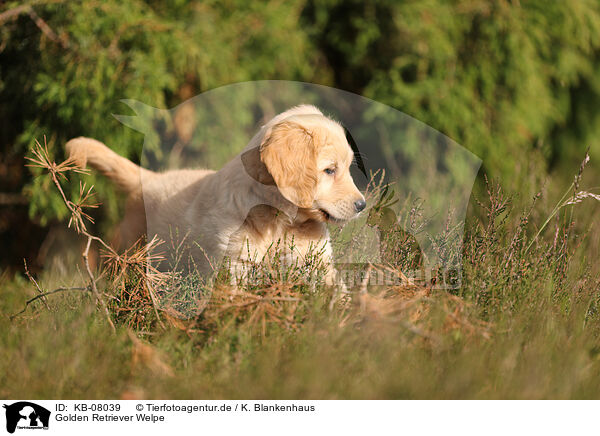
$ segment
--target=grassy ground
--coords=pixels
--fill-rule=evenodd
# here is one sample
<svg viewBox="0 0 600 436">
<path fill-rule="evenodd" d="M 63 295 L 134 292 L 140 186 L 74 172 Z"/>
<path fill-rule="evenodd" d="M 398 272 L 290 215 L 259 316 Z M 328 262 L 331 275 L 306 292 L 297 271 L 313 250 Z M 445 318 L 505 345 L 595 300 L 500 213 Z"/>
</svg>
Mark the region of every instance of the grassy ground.
<svg viewBox="0 0 600 436">
<path fill-rule="evenodd" d="M 131 271 L 115 282 L 108 276 L 99 282 L 99 290 L 107 295 L 110 314 L 117 327 L 114 334 L 89 291 L 59 292 L 30 304 L 22 314 L 12 318 L 37 291 L 27 277 L 0 277 L 0 398 L 300 398 L 304 399 L 393 398 L 600 398 L 600 282 L 597 268 L 598 238 L 593 226 L 592 199 L 560 208 L 539 237 L 534 236 L 555 208 L 544 199 L 516 203 L 495 186 L 489 186 L 488 198 L 472 202 L 465 239 L 463 287 L 451 292 L 404 284 L 387 288 L 356 285 L 349 298 L 330 307 L 331 290 L 321 286 L 314 289 L 292 280 L 284 283 L 275 277 L 261 289 L 252 289 L 252 295 L 233 295 L 229 289 L 214 293 L 210 304 L 198 318 L 183 322 L 165 312 L 154 313 L 150 299 Z M 47 271 L 38 280 L 44 291 L 86 282 L 85 273 L 76 274 L 67 282 L 65 275 Z M 403 258 L 391 256 L 388 267 L 399 269 Z M 277 301 L 274 296 L 295 297 Z"/>
</svg>

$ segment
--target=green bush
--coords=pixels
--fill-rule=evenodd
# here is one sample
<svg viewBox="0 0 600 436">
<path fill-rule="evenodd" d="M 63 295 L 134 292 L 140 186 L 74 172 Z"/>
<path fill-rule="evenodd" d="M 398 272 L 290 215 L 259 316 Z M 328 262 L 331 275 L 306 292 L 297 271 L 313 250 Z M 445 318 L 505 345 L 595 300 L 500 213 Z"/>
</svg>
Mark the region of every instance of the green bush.
<svg viewBox="0 0 600 436">
<path fill-rule="evenodd" d="M 311 79 L 312 65 L 315 61 L 306 36 L 297 22 L 302 8 L 299 3 L 277 3 L 263 9 L 244 1 L 228 2 L 227 6 L 215 1 L 201 3 L 178 1 L 167 7 L 161 2 L 128 1 L 32 2 L 33 14 L 42 18 L 50 30 L 40 30 L 26 9 L 1 28 L 4 49 L 0 54 L 0 99 L 10 103 L 2 108 L 5 121 L 4 143 L 8 152 L 24 155 L 35 140 L 47 135 L 50 149 L 55 151 L 60 160 L 64 142 L 74 136 L 87 135 L 101 139 L 118 152 L 135 159 L 142 145 L 142 135 L 121 125 L 111 114 L 127 112 L 127 108 L 118 101 L 124 98 L 133 98 L 154 106 L 171 107 L 201 92 L 227 83 L 268 78 Z M 30 213 L 45 222 L 49 219 L 65 217 L 66 211 L 48 184 L 37 178 L 24 181 L 31 196 Z M 96 186 L 114 219 L 115 202 L 101 180 L 96 180 Z M 8 12 L 18 7 L 16 2 L 9 2 L 3 10 Z"/>
<path fill-rule="evenodd" d="M 592 144 L 593 150 L 600 151 L 595 110 L 590 109 L 600 101 L 599 85 L 600 7 L 595 1 L 562 2 L 530 1 L 499 2 L 474 0 L 458 2 L 445 0 L 396 2 L 381 0 L 373 2 L 330 0 L 310 2 L 303 14 L 310 24 L 310 33 L 335 70 L 336 86 L 356 92 L 399 109 L 441 131 L 481 157 L 486 171 L 509 180 L 529 171 L 522 158 L 531 150 L 539 150 L 549 164 L 566 155 L 583 155 L 584 144 Z M 567 147 L 566 137 L 572 138 L 575 131 L 580 145 Z"/>
<path fill-rule="evenodd" d="M 591 145 L 592 153 L 600 151 L 596 108 L 600 102 L 600 7 L 596 1 L 550 2 L 539 0 L 515 2 L 433 0 L 417 2 L 339 0 L 279 2 L 264 4 L 234 0 L 226 2 L 113 0 L 76 2 L 54 1 L 6 2 L 0 9 L 0 138 L 8 165 L 0 189 L 25 192 L 29 201 L 29 216 L 43 225 L 66 216 L 66 210 L 45 180 L 11 168 L 22 168 L 23 158 L 33 141 L 46 135 L 51 149 L 61 160 L 64 141 L 83 134 L 103 140 L 118 152 L 138 160 L 143 135 L 125 127 L 110 115 L 129 111 L 119 100 L 129 97 L 160 108 L 169 108 L 199 93 L 232 82 L 265 79 L 284 79 L 321 83 L 358 93 L 395 107 L 441 131 L 484 159 L 484 171 L 503 180 L 509 190 L 518 188 L 531 173 L 540 174 L 558 162 L 581 156 L 584 147 Z M 92 179 L 103 203 L 104 222 L 113 223 L 119 215 L 118 202 L 104 179 Z M 1 225 L 6 229 L 23 222 Z M 79 189 L 75 179 L 71 189 Z"/>
</svg>

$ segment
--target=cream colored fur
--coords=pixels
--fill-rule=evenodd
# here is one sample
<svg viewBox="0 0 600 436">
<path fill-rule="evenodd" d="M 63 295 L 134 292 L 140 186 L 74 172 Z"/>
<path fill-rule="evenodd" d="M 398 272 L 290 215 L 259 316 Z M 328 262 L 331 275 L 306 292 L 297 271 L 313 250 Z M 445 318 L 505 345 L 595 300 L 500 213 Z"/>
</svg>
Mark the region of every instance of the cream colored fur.
<svg viewBox="0 0 600 436">
<path fill-rule="evenodd" d="M 326 221 L 345 221 L 357 215 L 355 203 L 364 199 L 352 180 L 349 170 L 353 155 L 341 126 L 325 116 L 314 106 L 302 105 L 281 113 L 260 129 L 241 154 L 218 171 L 185 169 L 158 173 L 143 169 L 115 153 L 99 141 L 82 137 L 71 140 L 66 145 L 69 155 L 77 160 L 80 165 L 93 167 L 112 180 L 129 196 L 127 213 L 121 226 L 119 246 L 126 248 L 147 231 L 149 239 L 155 234 L 164 240 L 187 238 L 192 256 L 201 269 L 206 270 L 225 256 L 234 261 L 260 260 L 277 241 L 283 242 L 288 260 L 302 259 L 313 248 L 322 247 L 328 264 L 333 261 Z M 289 243 L 293 237 L 294 247 L 289 250 Z"/>
</svg>

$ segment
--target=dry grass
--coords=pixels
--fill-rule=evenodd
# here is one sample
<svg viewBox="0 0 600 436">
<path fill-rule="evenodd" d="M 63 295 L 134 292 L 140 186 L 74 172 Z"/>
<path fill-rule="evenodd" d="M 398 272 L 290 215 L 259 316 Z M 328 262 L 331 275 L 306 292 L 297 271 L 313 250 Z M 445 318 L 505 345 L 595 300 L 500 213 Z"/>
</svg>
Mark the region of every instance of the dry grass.
<svg viewBox="0 0 600 436">
<path fill-rule="evenodd" d="M 584 246 L 574 229 L 572 208 L 586 198 L 595 198 L 591 189 L 580 189 L 583 166 L 568 193 L 539 228 L 531 225 L 539 194 L 522 213 L 513 213 L 514 201 L 497 184 L 487 183 L 487 199 L 479 201 L 482 219 L 470 223 L 465 240 L 463 287 L 451 292 L 436 290 L 403 274 L 419 260 L 412 241 L 391 230 L 382 245 L 388 252 L 382 265 L 361 265 L 362 282 L 338 293 L 312 281 L 323 267 L 317 252 L 303 264 L 281 266 L 276 251 L 249 268 L 260 280 L 232 283 L 225 273 L 210 286 L 181 271 L 160 271 L 155 266 L 165 258 L 165 246 L 160 240 L 142 241 L 120 254 L 86 228 L 85 206 L 91 204 L 92 190 L 82 187 L 78 200 L 67 199 L 61 186 L 70 171 L 80 171 L 69 163 L 51 163 L 47 149 L 38 144 L 34 152 L 34 164 L 47 170 L 71 212 L 71 227 L 89 239 L 84 258 L 86 284 L 73 288 L 63 286 L 46 293 L 44 281 L 29 275 L 8 298 L 0 299 L 0 313 L 15 316 L 0 318 L 7 334 L 0 337 L 0 345 L 12 355 L 9 363 L 0 363 L 0 395 L 46 396 L 46 388 L 31 380 L 57 368 L 67 368 L 62 380 L 47 375 L 54 397 L 141 398 L 149 397 L 358 398 L 586 398 L 600 395 L 599 359 L 600 307 L 600 279 L 584 266 L 580 253 Z M 394 199 L 381 183 L 370 184 L 370 194 L 379 200 L 368 225 L 385 223 L 387 210 Z M 92 242 L 103 248 L 100 269 L 92 275 L 86 255 Z M 370 273 L 385 270 L 400 278 L 395 285 L 374 285 L 368 280 Z M 77 375 L 94 373 L 95 390 L 84 389 Z M 97 312 L 80 311 L 88 295 L 94 296 Z M 418 207 L 410 206 L 405 219 L 419 226 Z M 20 313 L 16 312 L 29 288 L 34 294 Z M 40 331 L 56 331 L 50 342 Z M 14 367 L 31 375 L 18 378 Z M 105 335 L 111 324 L 115 327 L 113 336 Z M 554 231 L 543 234 L 554 219 Z"/>
<path fill-rule="evenodd" d="M 258 262 L 260 273 L 271 279 L 260 286 L 234 286 L 221 282 L 210 289 L 210 295 L 204 302 L 196 301 L 199 316 L 192 322 L 176 310 L 174 303 L 162 308 L 157 301 L 156 290 L 163 288 L 172 289 L 174 280 L 181 280 L 181 271 L 159 271 L 155 266 L 166 258 L 160 247 L 165 243 L 155 237 L 149 243 L 141 240 L 122 253 L 118 253 L 99 237 L 88 232 L 86 222 L 94 222 L 84 209 L 99 207 L 93 202 L 93 188 L 80 183 L 80 196 L 74 201 L 67 198 L 59 181 L 67 181 L 68 172 L 87 173 L 70 160 L 57 164 L 52 161 L 46 145 L 37 144 L 33 149 L 32 165 L 45 169 L 51 177 L 71 214 L 69 225 L 89 239 L 83 259 L 89 271 L 86 255 L 92 241 L 101 245 L 102 267 L 97 277 L 90 272 L 90 286 L 94 286 L 101 278 L 105 279 L 107 291 L 97 299 L 100 309 L 105 311 L 109 323 L 113 325 L 114 320 L 138 331 L 151 331 L 157 328 L 166 329 L 163 318 L 176 327 L 186 331 L 195 330 L 210 331 L 221 325 L 228 327 L 233 324 L 258 331 L 265 337 L 270 323 L 287 330 L 297 330 L 302 322 L 301 309 L 307 296 L 306 277 L 323 267 L 316 252 L 313 265 L 302 264 L 288 267 L 284 279 L 280 274 L 278 246 L 274 246 L 266 261 Z M 442 293 L 432 298 L 431 289 L 411 283 L 405 286 L 387 287 L 370 294 L 365 283 L 356 296 L 347 293 L 341 304 L 329 304 L 341 312 L 342 320 L 341 325 L 369 322 L 400 322 L 414 333 L 427 338 L 436 338 L 430 328 L 415 325 L 424 323 L 434 301 L 446 314 L 445 324 L 451 328 L 463 328 L 470 333 L 480 330 L 481 322 L 467 320 L 466 303 L 458 297 Z M 377 200 L 369 219 L 370 226 L 380 223 L 391 228 L 395 223 L 386 221 L 386 211 L 395 203 L 393 191 L 383 184 L 384 173 L 377 173 L 372 176 L 366 196 Z M 415 209 L 410 214 L 414 222 Z M 353 304 L 360 310 L 350 309 Z"/>
</svg>

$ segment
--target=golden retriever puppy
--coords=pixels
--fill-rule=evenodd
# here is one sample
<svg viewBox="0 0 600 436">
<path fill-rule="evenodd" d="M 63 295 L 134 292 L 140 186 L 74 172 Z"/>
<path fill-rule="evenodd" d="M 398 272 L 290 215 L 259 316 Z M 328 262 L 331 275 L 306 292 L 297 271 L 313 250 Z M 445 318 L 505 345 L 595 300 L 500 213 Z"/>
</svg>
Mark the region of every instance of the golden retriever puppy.
<svg viewBox="0 0 600 436">
<path fill-rule="evenodd" d="M 354 156 L 341 125 L 323 115 L 315 106 L 301 105 L 279 114 L 260 129 L 241 154 L 217 171 L 201 169 L 176 170 L 158 173 L 147 170 L 116 154 L 103 144 L 91 138 L 74 138 L 66 144 L 69 155 L 81 165 L 90 165 L 115 182 L 128 196 L 128 206 L 120 231 L 120 246 L 126 247 L 145 234 L 150 238 L 157 234 L 162 240 L 186 239 L 192 257 L 200 271 L 208 271 L 218 261 L 228 257 L 233 267 L 264 259 L 276 244 L 284 251 L 282 258 L 287 262 L 302 261 L 309 252 L 320 251 L 329 267 L 326 279 L 329 284 L 333 281 L 332 254 L 327 227 L 327 222 L 342 222 L 356 217 L 366 206 L 365 199 L 354 184 L 350 171 Z"/>
</svg>

